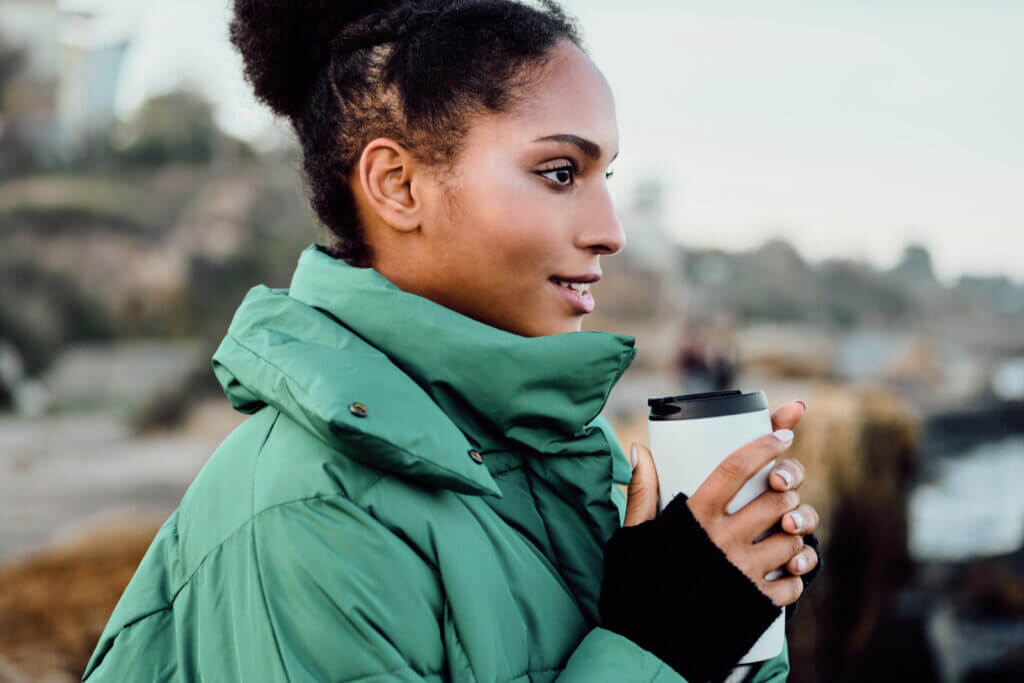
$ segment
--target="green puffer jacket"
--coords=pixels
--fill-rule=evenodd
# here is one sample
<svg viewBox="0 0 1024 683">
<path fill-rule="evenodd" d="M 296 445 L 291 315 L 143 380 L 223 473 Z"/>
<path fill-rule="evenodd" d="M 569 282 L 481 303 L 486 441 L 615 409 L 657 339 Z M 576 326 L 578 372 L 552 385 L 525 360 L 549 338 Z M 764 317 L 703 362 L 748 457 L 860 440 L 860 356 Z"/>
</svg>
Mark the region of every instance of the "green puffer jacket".
<svg viewBox="0 0 1024 683">
<path fill-rule="evenodd" d="M 679 683 L 685 680 L 653 654 L 597 624 L 605 542 L 624 519 L 625 501 L 621 488 L 632 472 L 607 421 L 599 415 L 610 391 L 635 356 L 634 338 L 600 331 L 528 338 L 490 327 L 395 286 L 375 270 L 350 267 L 312 245 L 302 253 L 289 290 L 255 286 L 242 302 L 212 363 L 233 407 L 251 416 L 214 452 L 154 540 L 109 620 L 82 678 L 87 681 L 322 681 L 638 682 Z M 758 666 L 750 681 L 785 681 L 790 667 L 785 647 L 779 656 Z"/>
</svg>

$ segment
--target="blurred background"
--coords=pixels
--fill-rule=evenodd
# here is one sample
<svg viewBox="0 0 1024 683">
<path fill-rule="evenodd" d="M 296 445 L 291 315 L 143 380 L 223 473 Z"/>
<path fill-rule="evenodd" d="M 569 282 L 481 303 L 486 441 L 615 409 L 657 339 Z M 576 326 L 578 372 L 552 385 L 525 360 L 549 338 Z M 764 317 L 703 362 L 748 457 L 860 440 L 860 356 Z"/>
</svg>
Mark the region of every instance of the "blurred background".
<svg viewBox="0 0 1024 683">
<path fill-rule="evenodd" d="M 629 243 L 622 253 L 602 261 L 606 276 L 594 289 L 599 305 L 584 327 L 635 335 L 640 352 L 605 406 L 622 442 L 646 441 L 646 397 L 717 389 L 766 390 L 772 409 L 799 398 L 809 404 L 791 451 L 808 469 L 801 497 L 817 508 L 826 567 L 787 626 L 794 681 L 1024 681 L 1024 144 L 1019 115 L 1024 107 L 1024 5 L 1014 1 L 890 0 L 736 2 L 574 0 L 563 3 L 580 21 L 592 55 L 616 93 L 621 147 L 611 184 Z M 1 0 L 0 5 L 0 681 L 77 681 L 112 608 L 153 536 L 214 448 L 244 417 L 232 411 L 213 378 L 209 360 L 244 292 L 255 283 L 286 287 L 300 249 L 321 237 L 298 176 L 299 160 L 289 129 L 253 101 L 225 32 L 231 7 L 225 0 Z"/>
</svg>

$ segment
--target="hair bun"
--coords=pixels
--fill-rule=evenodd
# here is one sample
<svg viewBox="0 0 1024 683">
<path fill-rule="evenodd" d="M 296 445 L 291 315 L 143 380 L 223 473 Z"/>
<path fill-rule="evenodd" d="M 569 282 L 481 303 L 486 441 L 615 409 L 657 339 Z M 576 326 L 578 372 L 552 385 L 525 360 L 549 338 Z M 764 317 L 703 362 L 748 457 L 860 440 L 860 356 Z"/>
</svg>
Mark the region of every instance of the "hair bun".
<svg viewBox="0 0 1024 683">
<path fill-rule="evenodd" d="M 234 17 L 229 24 L 229 39 L 243 56 L 245 77 L 252 85 L 257 98 L 281 115 L 290 115 L 297 111 L 305 101 L 318 75 L 337 45 L 336 38 L 345 25 L 373 13 L 387 10 L 403 3 L 389 0 L 234 0 Z"/>
</svg>

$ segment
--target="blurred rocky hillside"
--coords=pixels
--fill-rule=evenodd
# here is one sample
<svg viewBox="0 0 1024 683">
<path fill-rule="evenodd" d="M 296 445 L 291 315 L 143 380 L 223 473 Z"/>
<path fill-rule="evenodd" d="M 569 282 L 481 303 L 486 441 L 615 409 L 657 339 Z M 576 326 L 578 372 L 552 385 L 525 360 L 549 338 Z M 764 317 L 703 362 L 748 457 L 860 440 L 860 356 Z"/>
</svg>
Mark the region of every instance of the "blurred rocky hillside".
<svg viewBox="0 0 1024 683">
<path fill-rule="evenodd" d="M 139 337 L 218 339 L 245 290 L 259 282 L 285 287 L 299 250 L 316 238 L 314 222 L 302 189 L 294 156 L 255 156 L 247 146 L 217 131 L 208 105 L 189 93 L 172 93 L 149 101 L 130 122 L 119 122 L 92 137 L 73 158 L 60 167 L 29 170 L 0 177 L 0 335 L 20 354 L 25 373 L 32 376 L 49 365 L 61 351 L 73 343 Z"/>
<path fill-rule="evenodd" d="M 254 161 L 228 166 L 176 164 L 125 174 L 55 174 L 20 178 L 0 184 L 0 336 L 11 340 L 24 356 L 30 372 L 47 364 L 58 350 L 71 342 L 118 337 L 153 336 L 182 337 L 210 335 L 222 331 L 244 292 L 258 281 L 285 287 L 299 249 L 313 240 L 313 228 L 294 171 L 286 165 Z"/>
<path fill-rule="evenodd" d="M 879 326 L 931 329 L 968 341 L 980 326 L 1003 335 L 1018 336 L 1024 327 L 1024 283 L 1016 285 L 1004 277 L 962 276 L 950 287 L 936 279 L 926 247 L 914 244 L 906 245 L 900 263 L 886 271 L 861 262 L 844 259 L 828 259 L 814 267 L 804 261 L 793 246 L 781 239 L 774 239 L 753 250 L 731 254 L 718 250 L 683 250 L 681 260 L 688 279 L 700 288 L 700 296 L 713 308 L 736 310 L 746 319 L 818 324 L 839 329 Z"/>
</svg>

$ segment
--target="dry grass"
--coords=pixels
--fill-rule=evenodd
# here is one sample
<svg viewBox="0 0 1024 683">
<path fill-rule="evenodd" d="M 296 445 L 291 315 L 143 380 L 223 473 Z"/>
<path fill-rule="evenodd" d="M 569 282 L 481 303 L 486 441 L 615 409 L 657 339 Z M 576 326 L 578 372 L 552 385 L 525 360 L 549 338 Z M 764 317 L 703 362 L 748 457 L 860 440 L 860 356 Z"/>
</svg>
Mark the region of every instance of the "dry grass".
<svg viewBox="0 0 1024 683">
<path fill-rule="evenodd" d="M 16 680 L 78 681 L 116 603 L 130 580 L 159 527 L 150 523 L 125 522 L 101 531 L 91 533 L 65 545 L 35 554 L 0 569 L 0 680 Z"/>
</svg>

